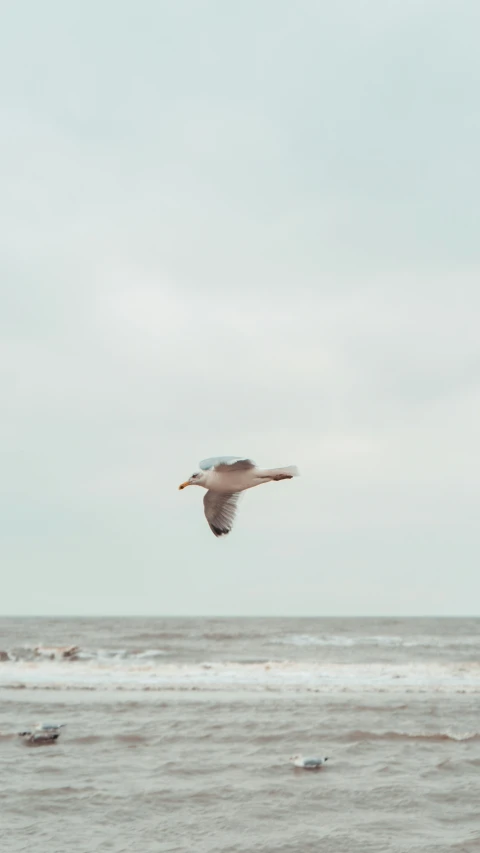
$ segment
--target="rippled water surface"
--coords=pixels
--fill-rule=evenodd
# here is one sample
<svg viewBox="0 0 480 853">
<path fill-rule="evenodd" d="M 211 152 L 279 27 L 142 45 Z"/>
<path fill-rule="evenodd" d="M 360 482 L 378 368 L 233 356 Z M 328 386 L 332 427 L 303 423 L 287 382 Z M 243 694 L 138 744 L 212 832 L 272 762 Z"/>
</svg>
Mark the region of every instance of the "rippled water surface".
<svg viewBox="0 0 480 853">
<path fill-rule="evenodd" d="M 48 620 L 4 619 L 0 621 L 0 776 L 2 853 L 27 850 L 54 853 L 105 851 L 197 851 L 204 853 L 235 851 L 326 851 L 395 851 L 480 853 L 480 620 L 306 620 L 54 619 Z M 52 720 L 68 724 L 54 747 L 26 747 L 14 733 L 40 720 Z M 329 763 L 320 772 L 297 771 L 287 762 L 291 753 L 298 752 L 329 755 Z"/>
</svg>

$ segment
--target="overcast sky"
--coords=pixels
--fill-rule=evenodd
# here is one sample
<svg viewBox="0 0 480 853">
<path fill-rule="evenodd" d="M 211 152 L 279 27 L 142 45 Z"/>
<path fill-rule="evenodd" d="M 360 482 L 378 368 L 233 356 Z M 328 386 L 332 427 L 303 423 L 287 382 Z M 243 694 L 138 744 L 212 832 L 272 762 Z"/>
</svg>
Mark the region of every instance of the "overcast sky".
<svg viewBox="0 0 480 853">
<path fill-rule="evenodd" d="M 452 614 L 478 614 L 480 598 L 478 507 L 480 487 L 480 221 L 479 0 L 204 0 L 3 0 L 0 15 L 0 223 L 1 553 L 3 614 Z M 176 490 L 206 456 L 220 454 L 249 455 L 264 467 L 297 463 L 303 476 L 246 493 L 232 535 L 217 541 L 204 521 L 201 489 Z"/>
</svg>

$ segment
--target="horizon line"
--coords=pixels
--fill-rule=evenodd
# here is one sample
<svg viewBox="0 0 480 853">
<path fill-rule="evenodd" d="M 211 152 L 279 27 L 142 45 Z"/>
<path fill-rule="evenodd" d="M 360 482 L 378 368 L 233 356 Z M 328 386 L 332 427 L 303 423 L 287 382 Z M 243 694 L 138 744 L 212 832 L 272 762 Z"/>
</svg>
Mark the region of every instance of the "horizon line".
<svg viewBox="0 0 480 853">
<path fill-rule="evenodd" d="M 480 614 L 355 614 L 277 614 L 273 615 L 259 614 L 184 614 L 114 613 L 108 614 L 68 613 L 64 614 L 54 613 L 40 614 L 36 613 L 24 614 L 0 614 L 0 619 L 123 619 L 145 618 L 150 619 L 480 619 Z"/>
</svg>

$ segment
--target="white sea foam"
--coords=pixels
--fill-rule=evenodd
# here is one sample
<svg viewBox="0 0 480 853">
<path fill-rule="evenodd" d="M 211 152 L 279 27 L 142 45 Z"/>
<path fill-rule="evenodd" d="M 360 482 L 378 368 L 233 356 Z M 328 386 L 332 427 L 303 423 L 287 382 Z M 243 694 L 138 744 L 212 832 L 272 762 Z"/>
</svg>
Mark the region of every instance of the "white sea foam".
<svg viewBox="0 0 480 853">
<path fill-rule="evenodd" d="M 162 649 L 152 649 L 133 651 L 125 649 L 85 649 L 77 646 L 61 647 L 34 647 L 24 646 L 7 651 L 8 657 L 11 661 L 59 661 L 63 660 L 72 663 L 78 661 L 95 661 L 99 663 L 113 663 L 121 661 L 153 660 L 168 654 Z"/>
<path fill-rule="evenodd" d="M 480 692 L 480 663 L 432 663 L 384 664 L 379 663 L 355 664 L 296 662 L 291 661 L 264 663 L 217 662 L 185 665 L 148 660 L 139 655 L 136 660 L 104 659 L 68 661 L 10 661 L 0 665 L 0 687 L 23 686 L 28 688 L 47 687 L 54 689 L 209 689 L 230 690 L 239 688 L 331 692 L 403 692 Z"/>
<path fill-rule="evenodd" d="M 328 634 L 313 635 L 309 634 L 292 634 L 274 639 L 275 644 L 295 646 L 358 647 L 366 646 L 383 647 L 402 647 L 407 648 L 424 647 L 441 648 L 474 647 L 479 645 L 479 637 L 474 635 L 441 636 L 419 635 L 404 637 L 396 635 L 354 635 L 347 636 Z"/>
</svg>

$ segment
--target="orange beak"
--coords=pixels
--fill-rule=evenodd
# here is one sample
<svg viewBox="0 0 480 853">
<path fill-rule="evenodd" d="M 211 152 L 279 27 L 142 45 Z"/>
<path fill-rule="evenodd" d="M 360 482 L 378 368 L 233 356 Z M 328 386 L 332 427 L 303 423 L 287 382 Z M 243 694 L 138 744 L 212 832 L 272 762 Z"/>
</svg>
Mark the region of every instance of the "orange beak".
<svg viewBox="0 0 480 853">
<path fill-rule="evenodd" d="M 183 490 L 186 487 L 190 485 L 192 485 L 187 481 L 185 482 L 183 482 L 178 488 L 179 490 Z"/>
</svg>

